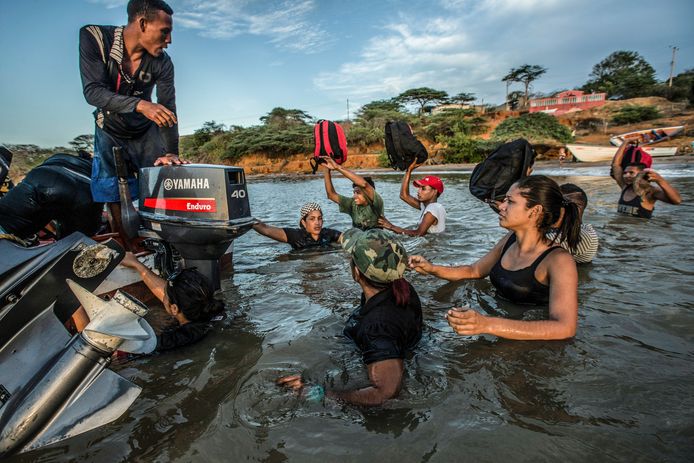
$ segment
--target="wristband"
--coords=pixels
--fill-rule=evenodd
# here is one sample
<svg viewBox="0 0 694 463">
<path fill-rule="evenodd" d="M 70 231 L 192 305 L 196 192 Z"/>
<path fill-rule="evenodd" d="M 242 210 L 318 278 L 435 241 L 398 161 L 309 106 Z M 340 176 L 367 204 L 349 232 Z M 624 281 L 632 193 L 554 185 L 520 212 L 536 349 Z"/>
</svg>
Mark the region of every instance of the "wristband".
<svg viewBox="0 0 694 463">
<path fill-rule="evenodd" d="M 314 385 L 305 388 L 305 394 L 304 394 L 306 401 L 311 402 L 318 402 L 322 401 L 325 396 L 325 390 L 323 386 L 319 385 Z"/>
</svg>

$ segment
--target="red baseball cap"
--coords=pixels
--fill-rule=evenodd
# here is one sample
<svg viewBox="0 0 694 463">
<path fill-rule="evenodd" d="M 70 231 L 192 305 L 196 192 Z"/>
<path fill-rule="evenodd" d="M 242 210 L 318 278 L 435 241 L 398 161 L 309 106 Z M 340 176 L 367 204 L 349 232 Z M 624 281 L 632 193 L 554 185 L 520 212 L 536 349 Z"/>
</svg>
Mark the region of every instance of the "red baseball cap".
<svg viewBox="0 0 694 463">
<path fill-rule="evenodd" d="M 439 195 L 443 193 L 444 189 L 443 183 L 439 177 L 433 176 L 430 175 L 418 180 L 415 180 L 413 183 L 414 187 L 429 186 L 435 189 L 439 194 Z"/>
</svg>

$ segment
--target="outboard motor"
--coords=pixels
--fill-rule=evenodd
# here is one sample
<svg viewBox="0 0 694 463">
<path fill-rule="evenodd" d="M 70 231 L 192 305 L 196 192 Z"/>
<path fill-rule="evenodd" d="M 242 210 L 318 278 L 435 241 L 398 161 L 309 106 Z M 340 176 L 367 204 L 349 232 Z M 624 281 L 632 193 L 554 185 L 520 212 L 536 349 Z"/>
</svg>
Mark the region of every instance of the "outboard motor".
<svg viewBox="0 0 694 463">
<path fill-rule="evenodd" d="M 154 232 L 161 238 L 175 247 L 183 258 L 187 267 L 195 267 L 208 278 L 215 289 L 220 289 L 219 260 L 234 240 L 248 231 L 256 221 L 251 215 L 243 168 L 216 165 L 186 164 L 188 165 L 141 168 L 139 178 L 139 212 L 144 227 Z"/>
</svg>

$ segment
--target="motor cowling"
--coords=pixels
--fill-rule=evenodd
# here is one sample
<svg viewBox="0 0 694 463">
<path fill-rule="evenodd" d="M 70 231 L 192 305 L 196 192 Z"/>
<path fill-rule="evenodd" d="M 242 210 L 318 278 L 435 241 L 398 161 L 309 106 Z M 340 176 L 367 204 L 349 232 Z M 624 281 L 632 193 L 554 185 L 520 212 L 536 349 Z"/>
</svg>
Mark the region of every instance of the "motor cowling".
<svg viewBox="0 0 694 463">
<path fill-rule="evenodd" d="M 240 167 L 197 164 L 141 168 L 139 179 L 139 212 L 144 226 L 175 247 L 184 259 L 187 267 L 195 266 L 210 279 L 215 288 L 219 288 L 218 260 L 230 246 L 233 241 L 249 230 L 256 221 L 251 215 L 244 171 Z"/>
</svg>

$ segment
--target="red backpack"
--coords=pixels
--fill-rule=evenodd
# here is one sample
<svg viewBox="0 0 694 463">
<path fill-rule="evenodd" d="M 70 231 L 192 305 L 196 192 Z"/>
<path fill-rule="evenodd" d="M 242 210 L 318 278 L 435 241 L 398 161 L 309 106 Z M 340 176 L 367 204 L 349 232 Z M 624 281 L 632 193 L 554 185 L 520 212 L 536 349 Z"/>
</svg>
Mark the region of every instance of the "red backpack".
<svg viewBox="0 0 694 463">
<path fill-rule="evenodd" d="M 346 161 L 348 152 L 346 139 L 342 127 L 337 123 L 327 120 L 319 120 L 314 127 L 314 140 L 315 144 L 314 157 L 310 160 L 314 175 L 317 170 L 319 164 L 325 162 L 321 158 L 326 156 L 332 158 L 337 164 L 341 164 Z"/>
</svg>

